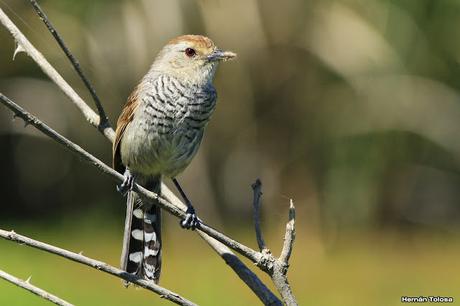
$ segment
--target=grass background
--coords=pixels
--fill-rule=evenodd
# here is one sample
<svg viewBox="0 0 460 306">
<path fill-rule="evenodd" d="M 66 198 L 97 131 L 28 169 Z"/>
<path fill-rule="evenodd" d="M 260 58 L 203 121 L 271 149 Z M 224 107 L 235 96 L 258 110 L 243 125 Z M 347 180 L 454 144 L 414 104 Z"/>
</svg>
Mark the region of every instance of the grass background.
<svg viewBox="0 0 460 306">
<path fill-rule="evenodd" d="M 299 220 L 296 243 L 289 273 L 290 280 L 300 305 L 351 305 L 400 305 L 400 296 L 438 295 L 459 298 L 460 268 L 458 257 L 460 250 L 460 239 L 456 234 L 421 232 L 403 237 L 393 232 L 344 232 L 331 247 L 324 243 L 313 229 L 305 227 Z M 31 275 L 31 282 L 77 305 L 166 305 L 170 303 L 142 289 L 133 287 L 124 288 L 119 279 L 55 256 L 7 241 L 0 241 L 0 261 L 4 270 L 26 280 Z M 209 247 L 193 233 L 180 230 L 172 223 L 177 221 L 167 217 L 169 225 L 165 233 L 164 265 L 160 284 L 202 305 L 256 305 L 257 300 L 220 258 L 214 255 Z M 102 221 L 102 215 L 90 217 L 70 219 L 65 226 L 51 227 L 40 224 L 24 226 L 10 226 L 20 233 L 77 252 L 83 251 L 84 255 L 101 260 L 113 265 L 118 266 L 121 241 L 121 226 L 109 220 Z M 48 304 L 37 297 L 4 281 L 0 281 L 0 305 L 19 306 Z M 265 224 L 268 242 L 277 255 L 281 244 L 282 226 L 269 226 Z M 253 233 L 227 227 L 226 232 L 255 247 Z M 267 276 L 257 273 L 269 284 Z"/>
</svg>

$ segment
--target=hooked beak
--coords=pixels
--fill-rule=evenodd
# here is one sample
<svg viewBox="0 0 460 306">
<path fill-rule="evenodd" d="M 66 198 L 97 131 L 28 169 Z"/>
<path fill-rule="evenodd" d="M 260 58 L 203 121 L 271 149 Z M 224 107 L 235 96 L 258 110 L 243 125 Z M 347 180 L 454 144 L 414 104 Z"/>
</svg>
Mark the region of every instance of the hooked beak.
<svg viewBox="0 0 460 306">
<path fill-rule="evenodd" d="M 207 57 L 209 61 L 225 61 L 230 60 L 236 57 L 237 56 L 236 53 L 229 51 L 225 51 L 218 49 L 217 49 L 214 51 Z"/>
</svg>

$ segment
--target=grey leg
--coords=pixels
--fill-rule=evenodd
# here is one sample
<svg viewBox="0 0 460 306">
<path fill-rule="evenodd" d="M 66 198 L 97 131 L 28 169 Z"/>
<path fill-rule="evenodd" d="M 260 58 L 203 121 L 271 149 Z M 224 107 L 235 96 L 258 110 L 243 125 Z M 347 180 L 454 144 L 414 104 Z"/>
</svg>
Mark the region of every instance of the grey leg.
<svg viewBox="0 0 460 306">
<path fill-rule="evenodd" d="M 198 217 L 196 215 L 195 210 L 190 201 L 181 187 L 179 183 L 176 178 L 172 178 L 172 180 L 181 195 L 187 206 L 186 215 L 184 219 L 180 222 L 181 227 L 185 228 L 186 229 L 191 229 L 193 230 L 199 226 L 200 221 Z"/>
</svg>

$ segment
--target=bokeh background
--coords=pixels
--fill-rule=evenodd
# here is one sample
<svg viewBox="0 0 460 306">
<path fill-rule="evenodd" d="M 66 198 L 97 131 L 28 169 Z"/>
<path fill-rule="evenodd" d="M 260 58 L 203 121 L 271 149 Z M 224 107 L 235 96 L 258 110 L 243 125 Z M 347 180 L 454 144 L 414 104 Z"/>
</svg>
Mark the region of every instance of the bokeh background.
<svg viewBox="0 0 460 306">
<path fill-rule="evenodd" d="M 238 61 L 222 64 L 214 80 L 220 99 L 198 155 L 180 179 L 203 219 L 246 244 L 256 247 L 251 216 L 251 182 L 260 177 L 264 187 L 263 224 L 267 242 L 276 255 L 280 251 L 290 197 L 297 206 L 297 238 L 289 276 L 300 305 L 400 305 L 400 296 L 438 295 L 459 298 L 460 268 L 458 257 L 460 250 L 460 38 L 460 2 L 456 0 L 248 0 L 228 1 L 146 0 L 132 1 L 50 0 L 39 1 L 84 68 L 97 90 L 113 125 L 127 96 L 146 71 L 161 46 L 176 35 L 194 33 L 209 35 L 221 48 L 238 52 Z M 118 266 L 125 206 L 112 181 L 30 127 L 26 127 L 5 108 L 0 108 L 0 226 Z M 119 280 L 51 255 L 5 241 L 0 241 L 0 268 L 24 279 L 32 274 L 32 282 L 78 305 L 136 305 L 169 304 L 142 290 L 122 288 Z M 20 54 L 12 61 L 15 44 L 5 29 L 0 27 L 0 91 L 44 120 L 48 124 L 110 165 L 111 147 L 107 140 L 85 122 L 81 115 L 27 55 Z M 224 263 L 195 234 L 180 230 L 176 219 L 166 216 L 164 235 L 165 246 L 162 284 L 202 305 L 254 305 L 259 302 Z M 0 0 L 0 6 L 92 107 L 91 99 L 64 56 L 26 0 Z M 0 280 L 0 305 L 47 305 L 38 298 Z"/>
</svg>

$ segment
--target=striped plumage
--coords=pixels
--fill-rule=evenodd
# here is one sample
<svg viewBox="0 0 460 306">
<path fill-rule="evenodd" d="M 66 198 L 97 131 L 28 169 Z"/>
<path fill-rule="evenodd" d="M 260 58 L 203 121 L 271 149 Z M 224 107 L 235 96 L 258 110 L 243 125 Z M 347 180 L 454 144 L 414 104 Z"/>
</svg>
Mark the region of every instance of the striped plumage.
<svg viewBox="0 0 460 306">
<path fill-rule="evenodd" d="M 188 165 L 195 154 L 201 141 L 205 127 L 215 106 L 216 98 L 216 92 L 211 83 L 204 87 L 178 81 L 175 77 L 161 74 L 147 75 L 142 81 L 135 98 L 130 100 L 137 104 L 133 119 L 125 130 L 121 144 L 121 151 L 123 164 L 128 166 L 132 172 L 148 175 L 152 174 L 160 174 L 170 177 L 174 177 Z"/>
<path fill-rule="evenodd" d="M 215 107 L 217 96 L 212 81 L 218 61 L 234 57 L 234 53 L 219 51 L 209 38 L 196 35 L 185 35 L 172 40 L 162 49 L 149 71 L 130 96 L 118 120 L 113 152 L 114 169 L 135 178 L 135 182 L 160 195 L 161 177 L 174 177 L 186 168 L 196 153 L 202 140 L 204 129 Z M 161 264 L 161 211 L 156 205 L 142 202 L 134 192 L 129 191 L 127 199 L 127 212 L 121 264 L 126 271 L 157 282 L 160 276 Z"/>
</svg>

